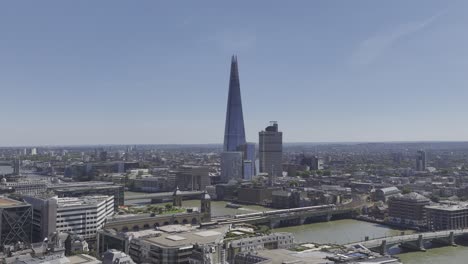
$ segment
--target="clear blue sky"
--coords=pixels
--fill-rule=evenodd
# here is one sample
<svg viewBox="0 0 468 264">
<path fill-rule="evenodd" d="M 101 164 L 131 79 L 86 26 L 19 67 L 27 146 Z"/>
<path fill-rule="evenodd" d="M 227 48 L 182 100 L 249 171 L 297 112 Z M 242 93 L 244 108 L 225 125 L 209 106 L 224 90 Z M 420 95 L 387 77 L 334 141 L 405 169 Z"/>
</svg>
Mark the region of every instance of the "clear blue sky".
<svg viewBox="0 0 468 264">
<path fill-rule="evenodd" d="M 258 132 L 272 120 L 277 120 L 287 142 L 452 140 L 468 140 L 468 1 L 372 1 L 160 1 L 0 1 L 0 145 L 183 143 L 222 143 L 228 86 L 230 55 L 238 54 L 247 140 L 258 142 Z"/>
</svg>

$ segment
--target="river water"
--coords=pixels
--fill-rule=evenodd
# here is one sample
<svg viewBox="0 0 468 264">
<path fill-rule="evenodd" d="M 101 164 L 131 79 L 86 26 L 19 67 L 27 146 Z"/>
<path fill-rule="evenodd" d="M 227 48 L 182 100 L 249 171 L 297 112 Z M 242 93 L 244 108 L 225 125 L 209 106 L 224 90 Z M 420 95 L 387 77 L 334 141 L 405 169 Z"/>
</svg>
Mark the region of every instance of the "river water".
<svg viewBox="0 0 468 264">
<path fill-rule="evenodd" d="M 386 226 L 360 221 L 347 219 L 327 222 L 316 223 L 298 226 L 279 228 L 272 230 L 278 232 L 290 232 L 294 234 L 297 242 L 303 243 L 307 242 L 316 243 L 330 243 L 343 244 L 363 240 L 367 235 L 370 239 L 380 237 L 398 235 L 403 231 L 396 230 Z M 404 264 L 468 264 L 468 248 L 466 244 L 465 246 L 453 247 L 432 248 L 424 252 L 411 252 L 397 255 Z M 234 215 L 245 213 L 272 210 L 261 206 L 256 206 L 248 205 L 239 209 L 225 208 L 227 202 L 221 201 L 212 201 L 212 216 Z M 200 207 L 200 200 L 183 201 L 183 206 L 192 207 Z M 126 192 L 126 195 L 142 194 L 138 193 Z M 148 203 L 149 201 L 135 201 L 138 203 Z M 405 230 L 404 233 L 411 233 L 411 230 Z M 166 203 L 162 203 L 158 205 L 163 205 Z"/>
</svg>

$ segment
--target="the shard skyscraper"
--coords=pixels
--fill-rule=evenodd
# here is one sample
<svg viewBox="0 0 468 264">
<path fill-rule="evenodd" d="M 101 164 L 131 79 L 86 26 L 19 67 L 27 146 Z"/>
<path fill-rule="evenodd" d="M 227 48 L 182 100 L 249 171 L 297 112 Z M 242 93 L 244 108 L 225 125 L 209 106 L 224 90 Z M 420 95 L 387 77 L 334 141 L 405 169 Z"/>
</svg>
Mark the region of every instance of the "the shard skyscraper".
<svg viewBox="0 0 468 264">
<path fill-rule="evenodd" d="M 224 182 L 234 179 L 242 179 L 243 177 L 244 151 L 246 144 L 244 123 L 240 87 L 238 67 L 237 57 L 232 55 L 230 74 L 229 89 L 226 115 L 223 152 L 221 155 L 221 180 Z"/>
<path fill-rule="evenodd" d="M 224 141 L 224 151 L 227 152 L 234 151 L 238 151 L 240 146 L 246 143 L 244 123 L 242 106 L 239 77 L 237 57 L 232 55 L 231 64 L 229 87 L 226 116 L 225 126 Z"/>
</svg>

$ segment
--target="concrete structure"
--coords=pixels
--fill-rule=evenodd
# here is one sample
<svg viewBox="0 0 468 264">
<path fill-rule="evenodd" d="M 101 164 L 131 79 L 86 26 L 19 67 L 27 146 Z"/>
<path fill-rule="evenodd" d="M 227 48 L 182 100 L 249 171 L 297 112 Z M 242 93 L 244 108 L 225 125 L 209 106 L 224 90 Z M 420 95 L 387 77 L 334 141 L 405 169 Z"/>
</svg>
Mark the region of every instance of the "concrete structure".
<svg viewBox="0 0 468 264">
<path fill-rule="evenodd" d="M 117 210 L 119 205 L 124 205 L 124 187 L 120 185 L 117 185 L 111 182 L 91 181 L 86 182 L 80 182 L 62 183 L 51 186 L 47 188 L 57 194 L 59 198 L 64 197 L 77 197 L 95 195 L 105 195 L 114 197 L 114 202 L 115 210 Z"/>
<path fill-rule="evenodd" d="M 85 196 L 83 197 L 75 197 L 57 198 L 57 206 L 56 229 L 59 232 L 73 232 L 84 237 L 86 239 L 94 239 L 98 230 L 103 228 L 107 217 L 111 217 L 114 213 L 114 198 L 111 196 Z"/>
<path fill-rule="evenodd" d="M 183 165 L 179 167 L 178 171 L 176 173 L 175 184 L 182 190 L 188 191 L 188 190 L 192 191 L 196 190 L 201 191 L 205 190 L 206 186 L 210 185 L 209 168 L 208 166 Z"/>
<path fill-rule="evenodd" d="M 4 247 L 8 245 L 13 245 L 19 242 L 27 244 L 31 242 L 31 233 L 32 211 L 31 205 L 23 202 L 18 201 L 8 198 L 0 196 L 0 248 L 2 251 Z"/>
<path fill-rule="evenodd" d="M 301 195 L 299 191 L 298 191 L 277 190 L 272 192 L 272 201 L 271 206 L 275 208 L 287 209 L 290 208 L 296 208 L 300 206 L 300 201 Z"/>
<path fill-rule="evenodd" d="M 129 254 L 134 259 L 139 259 L 139 262 L 172 264 L 173 263 L 193 263 L 198 264 L 207 263 L 205 264 L 214 263 L 226 263 L 226 255 L 223 240 L 229 227 L 222 227 L 207 229 L 200 229 L 176 233 L 168 232 L 164 232 L 157 236 L 140 238 L 132 240 Z M 147 256 L 147 259 L 141 259 L 141 256 Z M 133 244 L 135 250 L 132 250 Z"/>
<path fill-rule="evenodd" d="M 374 200 L 377 201 L 381 201 L 386 202 L 388 198 L 401 194 L 401 191 L 396 187 L 386 187 L 388 188 L 383 188 L 375 190 L 375 195 Z"/>
<path fill-rule="evenodd" d="M 20 159 L 15 159 L 13 162 L 13 175 L 18 176 L 20 175 L 21 161 Z"/>
<path fill-rule="evenodd" d="M 182 199 L 181 190 L 180 192 L 179 187 L 176 187 L 176 189 L 173 194 L 173 206 L 177 207 L 181 207 L 182 205 Z"/>
<path fill-rule="evenodd" d="M 259 150 L 260 172 L 263 173 L 268 173 L 272 182 L 275 177 L 282 177 L 282 132 L 278 132 L 278 123 L 272 120 L 270 126 L 266 127 L 264 131 L 259 132 Z"/>
<path fill-rule="evenodd" d="M 46 238 L 52 235 L 56 230 L 57 204 L 57 200 L 49 196 L 45 195 L 33 196 L 23 196 L 24 201 L 31 205 L 33 210 L 32 233 L 33 242 L 42 242 Z"/>
<path fill-rule="evenodd" d="M 417 151 L 416 162 L 416 170 L 419 171 L 425 171 L 426 169 L 426 152 L 421 150 L 419 151 Z"/>
<path fill-rule="evenodd" d="M 243 179 L 246 180 L 252 180 L 253 176 L 255 176 L 255 166 L 256 156 L 255 143 L 251 143 L 249 142 L 239 146 L 238 150 L 243 152 Z"/>
<path fill-rule="evenodd" d="M 137 191 L 148 192 L 160 192 L 169 191 L 171 186 L 170 185 L 168 180 L 167 177 L 147 177 L 149 178 L 137 179 L 132 180 L 134 184 L 133 189 Z"/>
<path fill-rule="evenodd" d="M 109 249 L 114 249 L 128 254 L 130 249 L 130 244 L 133 239 L 143 237 L 160 236 L 161 231 L 153 229 L 148 229 L 139 231 L 119 232 L 113 229 L 103 229 L 98 231 L 97 237 L 96 250 L 97 254 L 101 255 Z M 136 258 L 135 261 L 139 261 Z"/>
<path fill-rule="evenodd" d="M 245 223 L 257 225 L 265 225 L 274 228 L 299 225 L 321 221 L 328 221 L 335 218 L 342 218 L 346 217 L 349 218 L 355 216 L 356 210 L 361 210 L 361 207 L 340 207 L 333 205 L 322 205 L 320 206 L 311 206 L 298 208 L 277 210 L 237 215 L 232 218 L 219 218 L 215 220 L 219 224 L 230 224 Z"/>
<path fill-rule="evenodd" d="M 378 252 L 383 255 L 386 255 L 388 249 L 396 245 L 397 245 L 408 250 L 422 251 L 426 251 L 425 245 L 428 243 L 425 242 L 431 241 L 435 245 L 441 245 L 454 246 L 456 237 L 466 236 L 468 234 L 468 230 L 463 230 L 457 229 L 455 230 L 451 230 L 431 232 L 418 233 L 406 235 L 394 236 L 378 238 L 362 241 L 350 243 L 345 245 L 347 247 L 351 247 L 362 246 L 372 250 Z"/>
<path fill-rule="evenodd" d="M 459 229 L 468 228 L 468 203 L 458 202 L 460 203 L 447 203 L 436 205 L 426 206 L 427 218 L 427 226 L 429 230 L 438 230 Z"/>
<path fill-rule="evenodd" d="M 47 185 L 46 181 L 41 180 L 25 179 L 26 180 L 21 179 L 17 181 L 8 181 L 5 179 L 4 181 L 0 182 L 0 189 L 8 190 L 12 190 L 15 194 L 24 195 L 37 195 L 46 191 L 47 189 Z"/>
<path fill-rule="evenodd" d="M 182 213 L 171 214 L 161 215 L 141 214 L 135 215 L 127 215 L 115 216 L 108 219 L 105 225 L 105 228 L 114 230 L 120 232 L 137 231 L 146 229 L 157 228 L 164 226 L 178 224 L 184 224 L 198 225 L 201 221 L 201 215 L 200 211 L 196 210 L 189 210 L 188 212 Z"/>
<path fill-rule="evenodd" d="M 253 204 L 261 204 L 266 205 L 272 202 L 272 195 L 273 191 L 281 189 L 277 187 L 247 187 L 245 188 L 240 188 L 237 190 L 238 194 L 238 201 L 242 203 Z"/>
<path fill-rule="evenodd" d="M 200 211 L 201 215 L 201 221 L 204 222 L 210 222 L 211 220 L 211 198 L 209 194 L 206 191 L 202 194 L 201 201 Z"/>
<path fill-rule="evenodd" d="M 390 221 L 394 223 L 406 226 L 426 226 L 426 213 L 425 206 L 430 205 L 430 200 L 422 195 L 413 192 L 408 194 L 394 196 L 388 199 L 388 216 Z"/>
<path fill-rule="evenodd" d="M 232 264 L 236 255 L 240 253 L 251 252 L 256 252 L 260 250 L 269 249 L 288 249 L 294 246 L 294 236 L 292 233 L 282 232 L 276 232 L 278 233 L 267 234 L 269 235 L 258 236 L 243 238 L 231 241 L 228 242 L 226 247 L 228 250 L 228 258 L 230 261 Z"/>
<path fill-rule="evenodd" d="M 110 249 L 103 254 L 102 263 L 105 264 L 117 264 L 115 263 L 122 264 L 135 264 L 135 262 L 126 254 L 120 251 L 114 249 Z"/>
</svg>

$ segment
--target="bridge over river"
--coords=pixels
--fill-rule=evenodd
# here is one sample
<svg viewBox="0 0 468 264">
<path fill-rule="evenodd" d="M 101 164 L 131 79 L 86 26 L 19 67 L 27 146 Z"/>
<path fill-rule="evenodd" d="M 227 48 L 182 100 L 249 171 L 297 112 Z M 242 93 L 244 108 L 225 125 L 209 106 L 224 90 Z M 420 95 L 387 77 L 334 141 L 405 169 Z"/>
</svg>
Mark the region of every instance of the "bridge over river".
<svg viewBox="0 0 468 264">
<path fill-rule="evenodd" d="M 440 245 L 456 246 L 455 242 L 455 238 L 465 236 L 463 237 L 468 237 L 468 229 L 461 230 L 450 230 L 427 232 L 404 235 L 378 238 L 351 243 L 344 245 L 347 247 L 357 247 L 362 246 L 371 250 L 378 252 L 383 255 L 386 255 L 389 249 L 395 246 L 399 246 L 404 249 L 420 251 L 426 251 L 426 246 L 429 242 Z"/>
<path fill-rule="evenodd" d="M 313 206 L 289 209 L 285 209 L 261 212 L 254 213 L 242 214 L 231 216 L 218 217 L 214 218 L 215 221 L 221 224 L 247 223 L 257 225 L 266 225 L 275 228 L 289 226 L 295 226 L 315 222 L 328 221 L 333 219 L 350 218 L 355 214 L 357 208 L 351 207 L 340 207 L 330 204 L 329 205 Z"/>
</svg>

